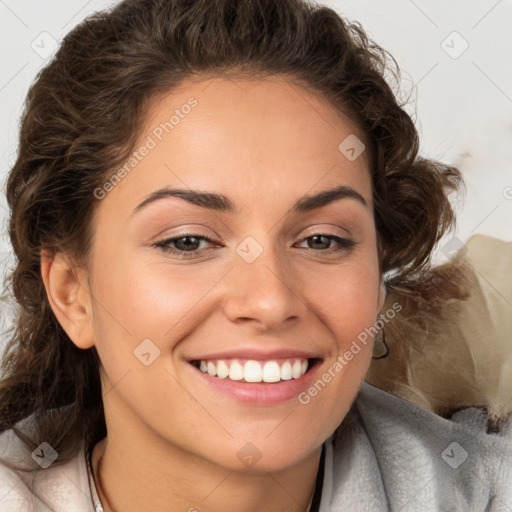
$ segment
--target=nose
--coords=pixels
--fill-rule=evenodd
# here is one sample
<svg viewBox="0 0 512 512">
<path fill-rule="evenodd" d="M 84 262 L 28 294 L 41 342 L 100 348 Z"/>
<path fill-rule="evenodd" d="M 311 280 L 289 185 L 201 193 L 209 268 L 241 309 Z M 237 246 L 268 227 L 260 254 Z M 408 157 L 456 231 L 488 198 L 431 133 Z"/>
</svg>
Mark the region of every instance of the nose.
<svg viewBox="0 0 512 512">
<path fill-rule="evenodd" d="M 260 256 L 250 264 L 241 257 L 235 256 L 235 267 L 230 273 L 225 284 L 225 298 L 223 302 L 223 307 L 226 317 L 233 322 L 240 323 L 252 323 L 261 330 L 273 330 L 302 317 L 308 308 L 301 293 L 302 281 L 287 261 L 285 255 L 266 247 Z"/>
</svg>

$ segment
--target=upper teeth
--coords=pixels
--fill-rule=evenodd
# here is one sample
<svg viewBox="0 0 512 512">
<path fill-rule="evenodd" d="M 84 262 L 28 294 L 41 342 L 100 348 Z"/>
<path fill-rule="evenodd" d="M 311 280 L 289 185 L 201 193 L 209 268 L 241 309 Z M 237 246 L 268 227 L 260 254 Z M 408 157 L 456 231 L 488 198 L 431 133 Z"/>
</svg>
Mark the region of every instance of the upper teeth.
<svg viewBox="0 0 512 512">
<path fill-rule="evenodd" d="M 286 380 L 297 379 L 306 373 L 308 366 L 308 359 L 287 359 L 280 362 L 273 360 L 264 362 L 255 360 L 249 360 L 242 362 L 235 360 L 201 360 L 199 364 L 199 369 L 203 372 L 223 379 L 227 378 L 236 381 L 244 380 L 247 382 L 264 382 L 271 383 Z"/>
</svg>

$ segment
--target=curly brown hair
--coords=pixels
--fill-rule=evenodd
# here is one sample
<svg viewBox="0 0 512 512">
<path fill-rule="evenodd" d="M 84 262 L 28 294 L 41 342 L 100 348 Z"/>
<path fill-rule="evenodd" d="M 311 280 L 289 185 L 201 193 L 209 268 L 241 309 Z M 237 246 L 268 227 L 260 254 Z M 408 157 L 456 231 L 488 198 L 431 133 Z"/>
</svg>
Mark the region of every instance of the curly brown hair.
<svg viewBox="0 0 512 512">
<path fill-rule="evenodd" d="M 171 91 L 187 78 L 280 74 L 321 94 L 352 119 L 365 136 L 372 175 L 374 208 L 381 267 L 389 286 L 418 287 L 434 246 L 455 221 L 447 195 L 462 183 L 458 169 L 418 157 L 419 142 L 416 129 L 385 77 L 399 84 L 400 72 L 392 56 L 369 39 L 360 25 L 343 19 L 332 9 L 302 0 L 124 0 L 111 10 L 90 15 L 64 38 L 59 50 L 30 87 L 21 121 L 18 156 L 7 180 L 7 198 L 10 209 L 9 235 L 17 261 L 8 283 L 18 309 L 3 359 L 4 370 L 0 388 L 0 431 L 11 429 L 32 449 L 45 440 L 59 453 L 57 465 L 73 456 L 84 438 L 89 448 L 106 435 L 99 371 L 101 363 L 95 347 L 83 351 L 72 343 L 51 310 L 40 273 L 41 250 L 65 251 L 79 264 L 85 264 L 90 250 L 92 218 L 97 200 L 93 192 L 131 155 L 141 132 L 151 99 L 157 94 Z"/>
</svg>

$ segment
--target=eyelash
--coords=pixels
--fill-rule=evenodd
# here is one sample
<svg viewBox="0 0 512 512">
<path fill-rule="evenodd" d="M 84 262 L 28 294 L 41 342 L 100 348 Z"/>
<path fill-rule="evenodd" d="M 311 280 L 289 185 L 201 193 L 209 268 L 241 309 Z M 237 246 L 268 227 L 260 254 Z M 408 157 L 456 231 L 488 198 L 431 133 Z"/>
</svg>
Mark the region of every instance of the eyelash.
<svg viewBox="0 0 512 512">
<path fill-rule="evenodd" d="M 213 240 L 205 236 L 201 236 L 193 233 L 183 233 L 176 237 L 170 238 L 156 243 L 154 246 L 166 253 L 169 253 L 181 259 L 186 259 L 195 257 L 200 250 L 197 249 L 190 251 L 177 250 L 170 247 L 169 244 L 185 238 L 195 238 L 201 241 L 206 241 L 210 243 L 215 243 Z M 353 240 L 333 235 L 329 235 L 322 233 L 316 233 L 300 240 L 299 243 L 300 243 L 318 236 L 324 237 L 336 241 L 341 247 L 338 249 L 333 250 L 325 249 L 320 249 L 319 252 L 334 252 L 343 251 L 348 252 L 357 244 Z M 316 249 L 307 248 L 314 251 Z"/>
</svg>

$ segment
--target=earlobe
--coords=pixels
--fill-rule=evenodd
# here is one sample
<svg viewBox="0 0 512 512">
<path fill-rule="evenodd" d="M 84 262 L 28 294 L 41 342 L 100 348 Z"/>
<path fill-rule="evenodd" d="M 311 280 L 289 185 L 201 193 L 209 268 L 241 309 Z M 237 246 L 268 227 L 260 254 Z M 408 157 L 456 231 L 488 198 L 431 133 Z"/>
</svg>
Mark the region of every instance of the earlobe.
<svg viewBox="0 0 512 512">
<path fill-rule="evenodd" d="M 50 306 L 57 319 L 62 327 L 76 346 L 83 349 L 91 348 L 94 344 L 94 339 L 92 329 L 92 320 L 91 297 L 87 282 L 85 269 L 72 266 L 64 253 L 59 251 L 55 252 L 44 250 L 41 253 L 41 274 Z"/>
</svg>

